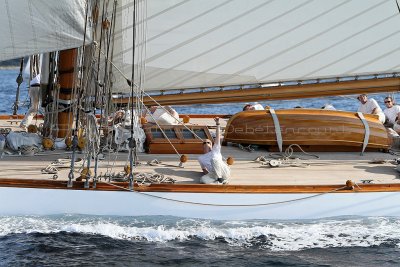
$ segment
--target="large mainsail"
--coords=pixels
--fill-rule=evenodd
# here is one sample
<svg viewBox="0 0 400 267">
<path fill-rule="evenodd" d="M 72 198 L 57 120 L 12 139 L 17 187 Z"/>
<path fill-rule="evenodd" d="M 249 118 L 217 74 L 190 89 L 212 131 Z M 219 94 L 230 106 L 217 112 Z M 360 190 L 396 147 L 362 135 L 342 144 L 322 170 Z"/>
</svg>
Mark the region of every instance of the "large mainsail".
<svg viewBox="0 0 400 267">
<path fill-rule="evenodd" d="M 136 51 L 142 51 L 141 46 L 145 45 L 146 49 L 145 63 L 146 68 L 144 89 L 148 91 L 235 85 L 242 84 L 258 84 L 275 82 L 399 72 L 400 68 L 400 16 L 395 0 L 357 0 L 323 1 L 303 0 L 299 1 L 281 0 L 259 0 L 249 1 L 205 0 L 201 1 L 153 0 L 147 2 L 147 18 L 136 22 L 136 27 L 146 24 L 146 39 L 136 43 Z M 114 61 L 118 61 L 127 76 L 131 73 L 132 55 L 132 39 L 125 36 L 132 36 L 132 14 L 123 10 L 132 7 L 133 0 L 123 0 L 119 9 L 121 19 L 116 38 Z M 121 84 L 113 90 L 122 91 L 129 89 L 127 85 Z"/>
<path fill-rule="evenodd" d="M 55 1 L 33 0 L 2 0 L 0 3 L 0 33 L 0 61 L 34 54 L 62 50 L 82 46 L 85 34 L 85 20 L 86 0 L 59 0 Z M 86 36 L 86 40 L 90 40 L 90 30 Z"/>
</svg>

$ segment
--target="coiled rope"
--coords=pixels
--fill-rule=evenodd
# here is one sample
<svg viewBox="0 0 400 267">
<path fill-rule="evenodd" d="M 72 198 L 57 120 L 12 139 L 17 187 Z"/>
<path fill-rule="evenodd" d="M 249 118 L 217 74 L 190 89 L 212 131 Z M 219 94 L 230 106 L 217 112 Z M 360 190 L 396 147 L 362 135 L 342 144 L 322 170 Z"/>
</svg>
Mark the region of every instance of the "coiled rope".
<svg viewBox="0 0 400 267">
<path fill-rule="evenodd" d="M 142 173 L 134 173 L 134 182 L 141 185 L 146 184 L 172 184 L 176 182 L 176 180 L 170 177 L 166 177 L 162 174 Z M 110 174 L 108 175 L 99 175 L 99 179 L 104 178 L 106 179 L 102 182 L 107 184 L 127 191 L 133 191 L 131 189 L 116 185 L 105 180 L 108 179 L 115 181 L 124 182 L 128 181 L 128 177 L 129 176 L 122 172 L 115 175 Z"/>
<path fill-rule="evenodd" d="M 37 147 L 36 146 L 22 145 L 19 149 L 19 151 L 22 155 L 31 156 L 35 155 L 36 153 L 40 152 L 40 149 Z"/>
<path fill-rule="evenodd" d="M 158 174 L 142 173 L 138 173 L 140 174 L 135 174 L 135 178 L 134 180 L 139 184 L 148 184 L 146 183 L 155 184 L 167 183 L 172 184 L 176 182 L 176 180 L 175 179 L 168 177 L 166 177 L 162 174 Z"/>
<path fill-rule="evenodd" d="M 277 158 L 292 159 L 298 158 L 304 160 L 304 158 L 296 157 L 293 156 L 294 151 L 293 147 L 297 147 L 303 154 L 313 158 L 317 159 L 321 158 L 317 155 L 308 153 L 303 150 L 300 145 L 296 144 L 291 144 L 291 145 L 287 147 L 283 153 L 270 153 L 269 156 L 273 158 Z"/>
</svg>

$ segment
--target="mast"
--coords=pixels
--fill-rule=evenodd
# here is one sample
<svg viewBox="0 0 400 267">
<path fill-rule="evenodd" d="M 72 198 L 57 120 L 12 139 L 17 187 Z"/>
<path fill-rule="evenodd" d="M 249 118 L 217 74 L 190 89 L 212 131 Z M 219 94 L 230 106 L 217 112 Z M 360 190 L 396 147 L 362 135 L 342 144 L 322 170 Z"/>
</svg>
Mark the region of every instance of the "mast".
<svg viewBox="0 0 400 267">
<path fill-rule="evenodd" d="M 59 58 L 59 78 L 60 90 L 58 102 L 69 108 L 67 108 L 63 111 L 58 113 L 58 137 L 63 138 L 67 136 L 72 126 L 74 120 L 71 105 L 73 101 L 73 96 L 72 92 L 74 87 L 76 70 L 76 63 L 78 50 L 76 48 L 74 49 L 60 51 Z"/>
</svg>

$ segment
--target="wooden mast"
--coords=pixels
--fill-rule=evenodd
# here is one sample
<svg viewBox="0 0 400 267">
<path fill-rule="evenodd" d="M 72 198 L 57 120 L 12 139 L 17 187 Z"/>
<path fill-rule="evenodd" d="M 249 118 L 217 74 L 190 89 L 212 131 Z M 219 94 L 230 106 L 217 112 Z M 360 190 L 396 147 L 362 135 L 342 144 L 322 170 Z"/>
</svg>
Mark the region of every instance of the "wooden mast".
<svg viewBox="0 0 400 267">
<path fill-rule="evenodd" d="M 60 88 L 59 99 L 64 107 L 70 107 L 65 110 L 58 113 L 58 132 L 57 137 L 62 138 L 66 137 L 70 129 L 72 129 L 72 125 L 74 120 L 71 105 L 73 101 L 73 97 L 72 92 L 74 87 L 75 77 L 75 69 L 77 57 L 77 48 L 61 51 L 60 50 L 59 59 L 59 80 Z"/>
</svg>

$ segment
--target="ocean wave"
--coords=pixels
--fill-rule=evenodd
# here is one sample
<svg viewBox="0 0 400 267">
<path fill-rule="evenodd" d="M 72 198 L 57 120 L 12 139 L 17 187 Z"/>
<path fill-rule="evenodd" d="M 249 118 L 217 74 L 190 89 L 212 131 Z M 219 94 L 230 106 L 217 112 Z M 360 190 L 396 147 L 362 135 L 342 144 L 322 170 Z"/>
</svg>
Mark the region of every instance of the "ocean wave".
<svg viewBox="0 0 400 267">
<path fill-rule="evenodd" d="M 187 241 L 193 239 L 208 241 L 222 240 L 231 246 L 255 246 L 276 251 L 293 251 L 314 248 L 347 247 L 369 247 L 389 243 L 400 246 L 400 219 L 382 217 L 376 218 L 337 219 L 294 222 L 277 222 L 263 221 L 241 222 L 224 222 L 188 219 L 164 220 L 159 218 L 148 221 L 147 219 L 88 217 L 63 216 L 55 217 L 13 216 L 0 217 L 0 235 L 41 233 L 46 234 L 63 232 L 105 236 L 113 239 L 134 240 L 142 240 L 148 242 L 158 242 Z"/>
</svg>

